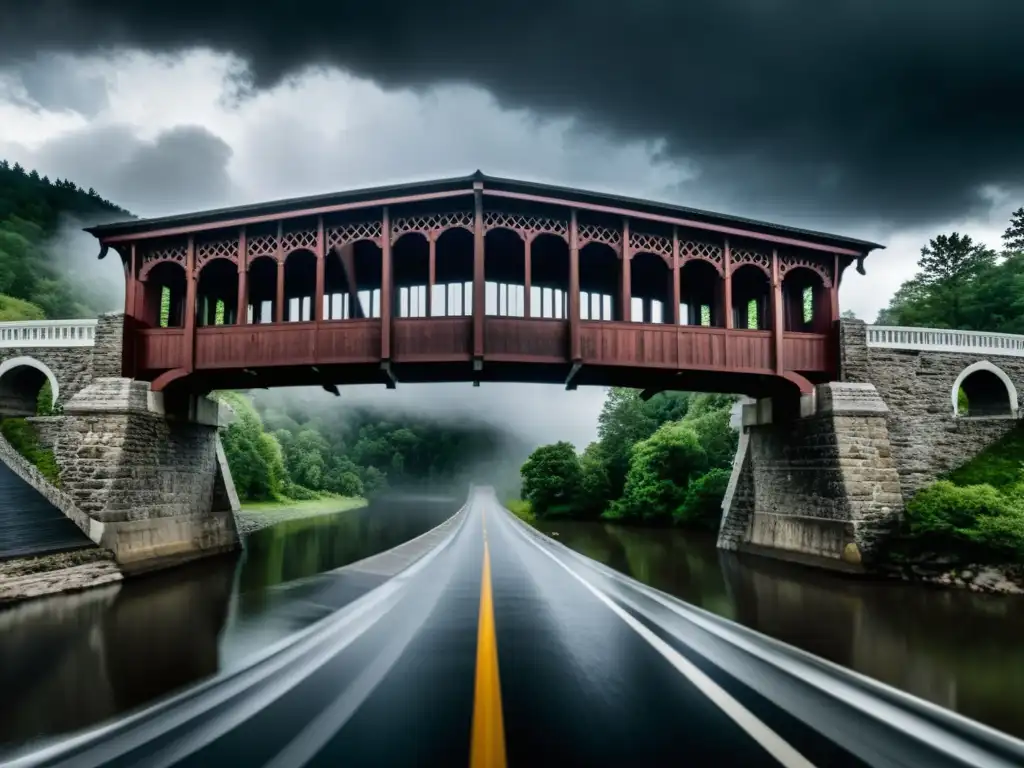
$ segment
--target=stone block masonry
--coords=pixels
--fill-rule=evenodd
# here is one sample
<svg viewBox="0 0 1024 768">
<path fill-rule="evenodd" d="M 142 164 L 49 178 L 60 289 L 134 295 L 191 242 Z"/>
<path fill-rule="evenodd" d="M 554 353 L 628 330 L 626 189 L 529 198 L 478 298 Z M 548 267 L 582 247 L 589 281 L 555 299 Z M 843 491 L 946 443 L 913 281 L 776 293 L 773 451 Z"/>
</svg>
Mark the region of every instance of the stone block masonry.
<svg viewBox="0 0 1024 768">
<path fill-rule="evenodd" d="M 855 320 L 843 320 L 840 324 L 841 359 L 840 368 L 843 382 L 872 383 L 889 409 L 886 419 L 895 464 L 899 474 L 903 498 L 906 502 L 921 488 L 935 481 L 943 474 L 965 464 L 1021 422 L 1012 416 L 963 417 L 954 414 L 952 402 L 953 389 L 961 373 L 982 361 L 996 366 L 1017 384 L 1017 392 L 1024 392 L 1024 357 L 1004 355 L 906 350 L 868 347 L 865 323 Z M 1017 402 L 1018 414 L 1024 403 Z"/>
<path fill-rule="evenodd" d="M 99 543 L 113 551 L 119 563 L 128 567 L 143 567 L 237 548 L 238 544 L 233 508 L 238 506 L 223 452 L 219 447 L 218 421 L 202 417 L 203 411 L 217 413 L 216 404 L 204 400 L 206 407 L 193 409 L 191 417 L 166 415 L 147 383 L 121 378 L 99 378 L 67 401 L 55 449 L 64 489 L 76 506 L 88 515 L 100 529 Z"/>
<path fill-rule="evenodd" d="M 723 509 L 718 545 L 724 549 L 748 551 L 846 570 L 860 570 L 896 522 L 902 510 L 899 479 L 893 459 L 886 423 L 887 407 L 871 384 L 831 383 L 817 386 L 813 414 L 808 417 L 771 420 L 770 409 L 758 404 L 745 406 L 744 428 Z"/>
</svg>

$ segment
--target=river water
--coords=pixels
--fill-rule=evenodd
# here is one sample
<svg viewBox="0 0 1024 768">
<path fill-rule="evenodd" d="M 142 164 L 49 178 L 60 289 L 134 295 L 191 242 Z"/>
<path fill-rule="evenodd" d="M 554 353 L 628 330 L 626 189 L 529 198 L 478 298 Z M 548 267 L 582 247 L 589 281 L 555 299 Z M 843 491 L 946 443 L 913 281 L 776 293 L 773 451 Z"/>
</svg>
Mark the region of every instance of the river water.
<svg viewBox="0 0 1024 768">
<path fill-rule="evenodd" d="M 280 524 L 248 536 L 243 555 L 210 559 L 112 587 L 33 601 L 0 611 L 0 754 L 19 743 L 87 727 L 207 678 L 314 618 L 301 610 L 283 611 L 306 577 L 359 560 L 419 535 L 448 517 L 459 504 L 453 499 L 409 499 L 380 502 L 368 508 Z M 921 587 L 897 582 L 866 582 L 759 558 L 720 553 L 707 535 L 576 522 L 541 525 L 565 545 L 691 603 L 1015 735 L 1024 736 L 1024 599 Z"/>
</svg>

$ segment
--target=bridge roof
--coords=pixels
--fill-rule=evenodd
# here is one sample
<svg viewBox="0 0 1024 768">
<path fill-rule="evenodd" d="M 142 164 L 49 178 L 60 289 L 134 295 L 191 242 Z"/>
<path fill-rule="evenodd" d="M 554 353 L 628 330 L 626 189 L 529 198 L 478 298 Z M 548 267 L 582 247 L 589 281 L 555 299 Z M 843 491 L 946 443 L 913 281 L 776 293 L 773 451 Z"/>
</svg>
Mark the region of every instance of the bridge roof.
<svg viewBox="0 0 1024 768">
<path fill-rule="evenodd" d="M 135 236 L 154 237 L 229 226 L 238 226 L 274 220 L 283 216 L 315 215 L 382 205 L 394 205 L 442 196 L 449 197 L 461 193 L 470 194 L 477 182 L 488 192 L 535 203 L 573 206 L 601 213 L 635 217 L 743 236 L 777 238 L 793 241 L 808 241 L 866 254 L 872 250 L 884 248 L 881 244 L 845 236 L 798 228 L 666 203 L 542 183 L 488 176 L 478 171 L 472 175 L 435 180 L 418 181 L 279 200 L 147 219 L 136 219 L 84 228 L 102 241 L 125 241 Z"/>
</svg>

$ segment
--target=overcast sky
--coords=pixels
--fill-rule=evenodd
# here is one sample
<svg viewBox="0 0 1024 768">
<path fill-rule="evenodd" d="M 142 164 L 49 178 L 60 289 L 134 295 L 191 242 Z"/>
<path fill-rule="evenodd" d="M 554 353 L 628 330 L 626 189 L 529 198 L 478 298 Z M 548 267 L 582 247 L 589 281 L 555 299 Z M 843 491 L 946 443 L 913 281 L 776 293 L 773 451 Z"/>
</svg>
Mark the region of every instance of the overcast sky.
<svg viewBox="0 0 1024 768">
<path fill-rule="evenodd" d="M 0 156 L 89 187 L 138 215 L 147 216 L 475 171 L 645 197 L 871 239 L 887 245 L 866 260 L 867 277 L 846 273 L 841 304 L 871 322 L 902 281 L 913 275 L 920 247 L 935 234 L 959 229 L 995 246 L 1012 210 L 1024 204 L 1024 58 L 1019 53 L 1024 3 L 998 0 L 929 0 L 813 2 L 802 0 L 621 0 L 546 0 L 541 14 L 520 3 L 449 0 L 370 4 L 289 2 L 287 12 L 248 2 L 0 0 Z M 368 393 L 374 399 L 493 414 L 496 406 L 515 400 L 519 430 L 548 439 L 590 440 L 603 394 L 596 390 L 492 386 L 399 389 L 397 393 Z M 68 240 L 69 263 L 119 279 L 115 263 L 97 263 L 91 237 Z"/>
</svg>

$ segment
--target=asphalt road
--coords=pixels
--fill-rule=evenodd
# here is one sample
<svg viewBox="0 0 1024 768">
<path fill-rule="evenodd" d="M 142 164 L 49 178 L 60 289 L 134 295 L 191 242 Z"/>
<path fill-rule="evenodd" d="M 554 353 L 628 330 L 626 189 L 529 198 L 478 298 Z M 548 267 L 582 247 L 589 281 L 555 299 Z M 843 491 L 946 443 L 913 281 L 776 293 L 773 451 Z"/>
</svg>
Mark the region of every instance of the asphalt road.
<svg viewBox="0 0 1024 768">
<path fill-rule="evenodd" d="M 901 754 L 897 738 L 890 756 L 867 763 L 839 744 L 879 738 L 855 719 L 834 724 L 832 739 L 781 704 L 787 692 L 741 681 L 692 645 L 622 597 L 624 586 L 525 530 L 485 488 L 472 494 L 465 516 L 450 539 L 395 578 L 382 583 L 294 640 L 266 650 L 259 662 L 75 743 L 28 755 L 16 765 L 203 766 L 211 765 L 294 766 L 574 766 L 763 766 L 959 765 Z"/>
</svg>

